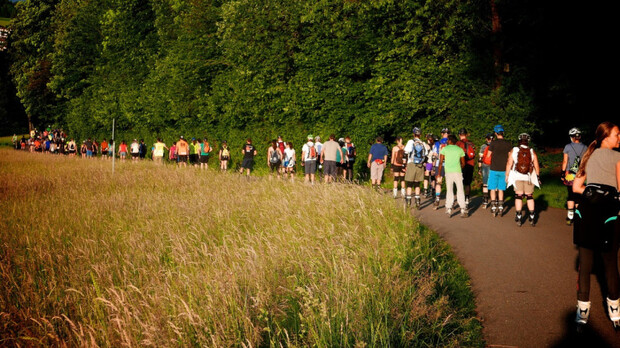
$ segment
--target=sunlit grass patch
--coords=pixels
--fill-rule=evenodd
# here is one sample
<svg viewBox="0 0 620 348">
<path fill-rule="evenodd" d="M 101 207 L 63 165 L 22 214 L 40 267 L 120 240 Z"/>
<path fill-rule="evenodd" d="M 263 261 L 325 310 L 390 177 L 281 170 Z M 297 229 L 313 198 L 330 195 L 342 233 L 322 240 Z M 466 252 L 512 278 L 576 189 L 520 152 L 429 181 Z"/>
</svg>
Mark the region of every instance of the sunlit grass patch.
<svg viewBox="0 0 620 348">
<path fill-rule="evenodd" d="M 0 208 L 4 212 L 0 221 L 0 329 L 3 345 L 52 344 L 86 345 L 203 346 L 480 346 L 482 342 L 467 276 L 446 245 L 435 234 L 423 228 L 408 213 L 395 208 L 391 199 L 354 185 L 310 185 L 248 178 L 239 175 L 155 165 L 151 162 L 118 163 L 113 177 L 109 162 L 27 153 L 0 149 Z"/>
</svg>

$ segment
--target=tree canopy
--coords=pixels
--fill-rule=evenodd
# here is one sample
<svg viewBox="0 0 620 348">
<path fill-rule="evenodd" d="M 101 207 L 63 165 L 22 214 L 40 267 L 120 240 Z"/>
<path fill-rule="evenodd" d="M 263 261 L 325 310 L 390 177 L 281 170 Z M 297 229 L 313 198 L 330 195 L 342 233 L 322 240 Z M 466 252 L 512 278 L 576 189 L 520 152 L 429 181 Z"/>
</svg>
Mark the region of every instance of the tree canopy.
<svg viewBox="0 0 620 348">
<path fill-rule="evenodd" d="M 302 141 L 307 133 L 350 135 L 363 151 L 378 134 L 390 141 L 397 136 L 409 136 L 414 125 L 434 134 L 444 127 L 466 127 L 475 139 L 480 139 L 498 123 L 503 123 L 511 138 L 524 131 L 540 135 L 546 131 L 545 125 L 558 125 L 559 115 L 547 116 L 549 99 L 565 97 L 557 105 L 570 105 L 573 86 L 560 67 L 541 77 L 537 75 L 548 65 L 538 59 L 547 39 L 561 36 L 553 30 L 538 32 L 549 25 L 544 18 L 548 7 L 533 2 L 499 1 L 414 0 L 402 1 L 386 0 L 366 1 L 338 0 L 301 1 L 267 0 L 27 0 L 17 4 L 17 15 L 12 22 L 11 73 L 20 100 L 33 124 L 57 124 L 77 136 L 107 135 L 114 117 L 122 135 L 175 138 L 180 134 L 204 136 L 240 145 L 248 135 L 261 142 L 283 135 L 287 140 Z M 491 6 L 496 3 L 502 32 L 493 31 Z M 498 48 L 503 54 L 499 70 L 493 54 Z"/>
</svg>

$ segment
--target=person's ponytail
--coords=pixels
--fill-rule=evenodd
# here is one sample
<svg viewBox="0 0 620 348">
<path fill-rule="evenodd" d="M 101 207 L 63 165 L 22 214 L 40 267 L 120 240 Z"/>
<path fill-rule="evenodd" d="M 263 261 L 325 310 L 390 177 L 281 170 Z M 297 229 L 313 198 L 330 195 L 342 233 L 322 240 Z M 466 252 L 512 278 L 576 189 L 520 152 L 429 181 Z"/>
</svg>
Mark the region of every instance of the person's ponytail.
<svg viewBox="0 0 620 348">
<path fill-rule="evenodd" d="M 594 151 L 595 150 L 600 147 L 600 144 L 596 141 L 598 140 L 595 140 L 591 142 L 591 143 L 588 147 L 580 163 L 580 165 L 577 174 L 578 177 L 581 177 L 585 175 L 585 169 L 588 161 L 591 155 Z"/>
</svg>

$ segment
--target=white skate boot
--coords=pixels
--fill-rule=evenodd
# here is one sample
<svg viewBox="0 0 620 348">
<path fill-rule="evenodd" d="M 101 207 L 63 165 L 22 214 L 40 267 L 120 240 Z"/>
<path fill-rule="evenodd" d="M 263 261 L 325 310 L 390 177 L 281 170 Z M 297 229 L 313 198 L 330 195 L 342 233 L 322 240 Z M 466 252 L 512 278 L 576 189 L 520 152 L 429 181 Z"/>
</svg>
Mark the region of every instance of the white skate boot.
<svg viewBox="0 0 620 348">
<path fill-rule="evenodd" d="M 620 303 L 620 299 L 612 300 L 608 298 L 606 299 L 607 303 L 607 307 L 610 320 L 612 321 L 615 329 L 616 329 L 620 328 L 620 309 L 619 311 Z"/>
<path fill-rule="evenodd" d="M 585 325 L 587 322 L 590 314 L 590 310 L 591 302 L 589 301 L 586 302 L 582 301 L 578 301 L 576 314 L 576 318 L 575 320 L 577 324 L 581 325 Z"/>
</svg>

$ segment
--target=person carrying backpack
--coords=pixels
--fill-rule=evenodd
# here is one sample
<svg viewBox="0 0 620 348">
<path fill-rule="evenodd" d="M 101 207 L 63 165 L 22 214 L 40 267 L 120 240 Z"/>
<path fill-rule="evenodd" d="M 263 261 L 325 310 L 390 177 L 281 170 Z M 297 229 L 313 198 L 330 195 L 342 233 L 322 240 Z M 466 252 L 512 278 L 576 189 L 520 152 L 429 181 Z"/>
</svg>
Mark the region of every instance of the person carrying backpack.
<svg viewBox="0 0 620 348">
<path fill-rule="evenodd" d="M 569 225 L 573 224 L 575 207 L 578 203 L 578 194 L 573 192 L 573 182 L 579 168 L 581 160 L 588 147 L 581 142 L 581 131 L 577 128 L 573 128 L 569 131 L 569 135 L 571 142 L 564 147 L 563 154 L 563 160 L 561 166 L 561 178 L 563 183 L 567 188 L 567 212 L 566 223 Z"/>
<path fill-rule="evenodd" d="M 405 199 L 405 180 L 404 182 L 406 160 L 404 151 L 405 147 L 402 142 L 402 137 L 398 136 L 396 139 L 396 145 L 392 148 L 391 163 L 393 175 L 393 198 L 396 200 L 398 192 L 398 187 L 401 186 L 401 196 Z"/>
<path fill-rule="evenodd" d="M 294 172 L 296 160 L 296 152 L 293 146 L 293 142 L 287 142 L 285 146 L 284 157 L 285 178 L 288 173 L 289 176 L 291 181 L 294 181 Z"/>
<path fill-rule="evenodd" d="M 228 164 L 231 159 L 231 155 L 226 140 L 223 140 L 221 144 L 221 148 L 218 155 L 218 158 L 220 162 L 220 170 L 224 172 L 228 170 Z"/>
<path fill-rule="evenodd" d="M 325 183 L 329 183 L 335 180 L 337 176 L 337 164 L 341 164 L 345 161 L 343 161 L 342 149 L 338 142 L 335 141 L 335 134 L 329 134 L 329 140 L 323 144 L 321 150 L 319 154 L 319 160 L 323 167 L 323 173 L 325 177 Z"/>
<path fill-rule="evenodd" d="M 302 161 L 301 163 L 304 168 L 305 182 L 314 184 L 317 167 L 318 152 L 316 147 L 313 141 L 314 139 L 312 135 L 307 135 L 307 142 L 303 145 L 302 150 Z"/>
<path fill-rule="evenodd" d="M 480 148 L 478 163 L 479 168 L 478 173 L 481 176 L 482 182 L 483 204 L 482 205 L 483 209 L 487 209 L 489 203 L 489 199 L 488 180 L 491 161 L 491 157 L 488 151 L 490 143 L 493 139 L 493 133 L 487 133 L 485 137 L 486 141 Z"/>
<path fill-rule="evenodd" d="M 475 147 L 473 143 L 468 140 L 468 132 L 464 127 L 459 130 L 459 140 L 456 145 L 462 148 L 465 154 L 465 165 L 462 169 L 463 179 L 463 185 L 465 196 L 465 206 L 468 207 L 469 205 L 471 189 L 471 185 L 473 178 L 474 168 L 476 160 L 476 156 Z"/>
<path fill-rule="evenodd" d="M 278 145 L 276 140 L 272 140 L 271 145 L 268 149 L 267 154 L 267 165 L 271 172 L 271 176 L 275 172 L 279 180 L 281 176 L 280 168 L 283 157 L 283 154 L 280 149 Z"/>
<path fill-rule="evenodd" d="M 211 152 L 212 152 L 212 148 L 206 137 L 205 136 L 202 143 L 198 144 L 200 152 L 199 160 L 200 164 L 200 169 L 208 169 L 208 164 Z"/>
<path fill-rule="evenodd" d="M 412 190 L 414 189 L 415 206 L 418 210 L 421 204 L 420 191 L 420 185 L 424 180 L 424 175 L 426 167 L 428 153 L 428 149 L 425 143 L 420 139 L 421 131 L 419 127 L 414 127 L 413 132 L 413 139 L 409 140 L 404 149 L 407 159 L 405 178 L 406 194 L 405 201 L 408 206 L 411 206 Z"/>
<path fill-rule="evenodd" d="M 530 137 L 527 133 L 523 133 L 518 136 L 519 146 L 512 149 L 509 153 L 506 167 L 507 187 L 514 186 L 515 198 L 515 208 L 516 212 L 515 221 L 519 227 L 523 224 L 523 198 L 526 198 L 527 206 L 529 212 L 528 219 L 531 225 L 534 226 L 536 222 L 535 215 L 535 203 L 533 195 L 534 187 L 539 187 L 539 175 L 540 171 L 539 164 L 535 151 L 529 145 Z"/>
</svg>

